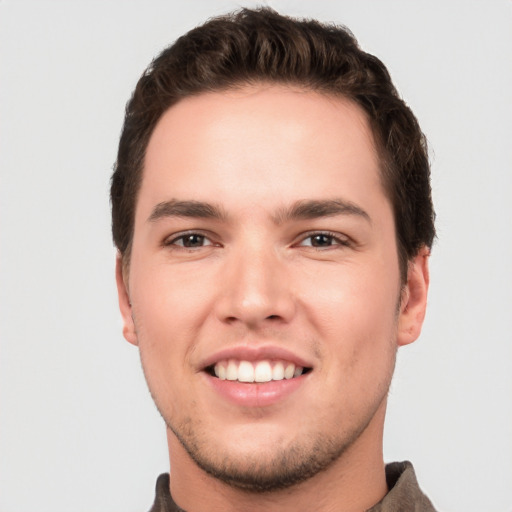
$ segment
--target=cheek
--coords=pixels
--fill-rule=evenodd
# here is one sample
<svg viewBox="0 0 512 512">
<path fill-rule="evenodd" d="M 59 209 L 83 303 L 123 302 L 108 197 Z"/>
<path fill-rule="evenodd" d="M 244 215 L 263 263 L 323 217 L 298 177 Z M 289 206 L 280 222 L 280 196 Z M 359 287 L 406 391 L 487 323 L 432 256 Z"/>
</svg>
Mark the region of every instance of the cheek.
<svg viewBox="0 0 512 512">
<path fill-rule="evenodd" d="M 132 283 L 134 316 L 142 362 L 148 383 L 154 390 L 175 387 L 185 373 L 191 369 L 190 359 L 200 334 L 201 327 L 212 310 L 212 291 L 219 288 L 209 283 L 208 276 L 194 267 L 175 269 L 167 263 L 141 266 L 139 272 L 134 274 Z"/>
<path fill-rule="evenodd" d="M 178 267 L 169 265 L 164 262 L 147 267 L 140 274 L 134 276 L 133 289 L 133 295 L 134 303 L 143 327 L 159 338 L 163 336 L 170 337 L 180 337 L 188 329 L 192 329 L 201 319 L 207 311 L 206 303 L 210 301 L 211 290 L 216 288 L 209 284 L 211 276 L 199 271 L 197 267 L 188 266 Z"/>
<path fill-rule="evenodd" d="M 339 329 L 346 332 L 354 329 L 371 332 L 373 327 L 378 331 L 389 331 L 389 327 L 396 323 L 396 313 L 400 290 L 398 272 L 394 275 L 390 275 L 389 269 L 377 267 L 370 273 L 367 268 L 353 266 L 333 268 L 328 271 L 318 271 L 303 283 L 300 300 L 310 312 L 313 321 L 318 329 L 324 330 Z"/>
<path fill-rule="evenodd" d="M 314 280 L 309 281 L 308 292 L 304 290 L 302 296 L 303 306 L 319 339 L 318 348 L 323 354 L 322 360 L 327 367 L 332 368 L 328 373 L 330 379 L 342 378 L 343 382 L 336 385 L 343 386 L 352 384 L 366 387 L 371 386 L 367 379 L 387 379 L 393 367 L 397 332 L 397 319 L 396 310 L 399 293 L 399 283 L 398 270 L 395 277 L 384 273 L 376 266 L 376 271 L 359 270 L 355 267 L 340 269 L 327 273 L 317 273 Z"/>
<path fill-rule="evenodd" d="M 149 390 L 161 414 L 167 419 L 172 417 L 175 413 L 175 407 L 186 393 L 182 386 L 189 368 L 188 359 L 190 348 L 188 344 L 186 310 L 177 308 L 183 305 L 183 301 L 179 302 L 172 293 L 167 293 L 167 288 L 161 289 L 160 283 L 151 290 L 147 289 L 138 298 L 138 304 L 134 303 L 134 315 L 142 367 Z"/>
</svg>

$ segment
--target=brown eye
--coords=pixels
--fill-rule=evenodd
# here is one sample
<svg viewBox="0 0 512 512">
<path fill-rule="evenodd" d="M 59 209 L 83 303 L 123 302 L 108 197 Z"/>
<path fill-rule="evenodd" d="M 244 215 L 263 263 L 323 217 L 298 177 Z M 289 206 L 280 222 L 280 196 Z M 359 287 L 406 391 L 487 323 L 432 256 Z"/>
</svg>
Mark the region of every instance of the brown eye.
<svg viewBox="0 0 512 512">
<path fill-rule="evenodd" d="M 200 248 L 206 246 L 210 246 L 214 244 L 205 236 L 199 233 L 189 233 L 187 234 L 181 235 L 173 239 L 166 243 L 166 245 L 171 246 L 176 246 L 188 249 Z"/>
<path fill-rule="evenodd" d="M 333 245 L 334 242 L 333 237 L 325 234 L 319 234 L 310 237 L 311 241 L 311 246 L 316 247 L 325 247 Z"/>
<path fill-rule="evenodd" d="M 343 235 L 326 232 L 317 232 L 309 235 L 302 240 L 299 245 L 305 247 L 311 247 L 319 249 L 332 247 L 333 246 L 349 246 L 350 244 L 349 240 L 344 237 Z"/>
<path fill-rule="evenodd" d="M 184 247 L 191 248 L 196 247 L 200 247 L 204 245 L 205 237 L 202 235 L 195 234 L 191 234 L 183 237 L 182 238 L 182 243 Z"/>
</svg>

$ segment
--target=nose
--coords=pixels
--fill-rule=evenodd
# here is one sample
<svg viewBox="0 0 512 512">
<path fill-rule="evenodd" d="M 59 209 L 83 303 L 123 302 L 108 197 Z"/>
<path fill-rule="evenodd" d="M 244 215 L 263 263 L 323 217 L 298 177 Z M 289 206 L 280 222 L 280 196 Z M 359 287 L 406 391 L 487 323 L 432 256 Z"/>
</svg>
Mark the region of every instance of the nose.
<svg viewBox="0 0 512 512">
<path fill-rule="evenodd" d="M 253 248 L 246 246 L 236 251 L 225 261 L 220 284 L 221 288 L 219 299 L 216 304 L 217 316 L 222 322 L 231 323 L 240 323 L 251 329 L 255 329 L 266 325 L 290 322 L 295 313 L 295 303 L 292 292 L 292 283 L 285 263 L 273 249 L 261 247 Z"/>
</svg>

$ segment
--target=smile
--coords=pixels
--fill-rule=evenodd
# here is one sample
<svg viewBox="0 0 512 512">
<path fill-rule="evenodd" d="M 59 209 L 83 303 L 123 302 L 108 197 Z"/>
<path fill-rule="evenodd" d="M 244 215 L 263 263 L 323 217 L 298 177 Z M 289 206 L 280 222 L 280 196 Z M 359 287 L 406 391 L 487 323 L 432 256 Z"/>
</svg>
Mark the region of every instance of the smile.
<svg viewBox="0 0 512 512">
<path fill-rule="evenodd" d="M 298 366 L 291 362 L 283 360 L 269 360 L 251 361 L 243 360 L 229 359 L 218 362 L 209 369 L 211 374 L 222 380 L 235 381 L 246 383 L 263 383 L 273 381 L 289 380 L 298 377 L 310 369 Z"/>
<path fill-rule="evenodd" d="M 290 397 L 295 394 L 310 381 L 310 375 L 313 371 L 313 366 L 308 360 L 303 358 L 287 349 L 273 345 L 243 346 L 239 346 L 226 348 L 215 353 L 203 361 L 201 374 L 206 378 L 205 382 L 214 391 L 217 398 L 221 398 L 223 404 L 227 401 L 237 407 L 248 408 L 260 408 L 284 403 Z"/>
</svg>

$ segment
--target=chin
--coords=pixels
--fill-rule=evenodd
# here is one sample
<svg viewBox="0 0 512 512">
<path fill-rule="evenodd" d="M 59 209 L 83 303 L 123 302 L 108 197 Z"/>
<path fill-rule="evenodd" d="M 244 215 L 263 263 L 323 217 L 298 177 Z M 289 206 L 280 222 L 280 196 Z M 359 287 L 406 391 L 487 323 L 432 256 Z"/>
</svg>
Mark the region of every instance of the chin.
<svg viewBox="0 0 512 512">
<path fill-rule="evenodd" d="M 233 488 L 256 494 L 267 493 L 283 490 L 301 483 L 326 470 L 334 464 L 359 435 L 360 431 L 344 434 L 338 432 L 336 436 L 330 439 L 316 434 L 302 435 L 300 441 L 283 441 L 290 436 L 274 440 L 270 435 L 265 435 L 265 441 L 256 445 L 254 441 L 257 436 L 247 439 L 247 443 L 232 441 L 238 437 L 234 436 L 222 443 L 214 435 L 206 436 L 196 429 L 191 432 L 190 421 L 185 421 L 177 428 L 169 427 L 194 463 L 205 472 Z"/>
</svg>

